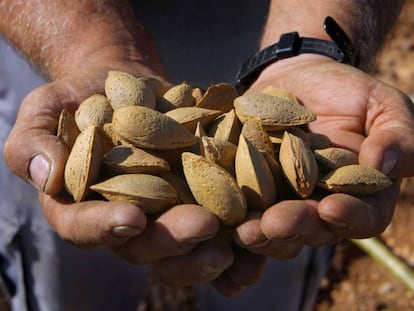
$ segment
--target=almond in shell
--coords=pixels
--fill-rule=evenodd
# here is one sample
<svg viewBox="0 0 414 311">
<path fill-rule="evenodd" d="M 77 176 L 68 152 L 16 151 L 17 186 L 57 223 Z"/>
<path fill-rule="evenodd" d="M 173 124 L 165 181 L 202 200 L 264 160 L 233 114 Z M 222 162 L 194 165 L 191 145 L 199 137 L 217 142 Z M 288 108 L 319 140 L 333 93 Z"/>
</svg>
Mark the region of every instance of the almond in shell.
<svg viewBox="0 0 414 311">
<path fill-rule="evenodd" d="M 113 110 L 108 100 L 104 95 L 99 94 L 95 94 L 82 101 L 75 113 L 75 120 L 78 127 L 81 131 L 87 128 L 88 126 L 93 125 L 99 128 L 103 128 L 105 123 L 110 123 L 112 119 Z"/>
<path fill-rule="evenodd" d="M 323 166 L 331 170 L 333 170 L 346 165 L 358 164 L 358 155 L 351 151 L 343 148 L 337 147 L 329 147 L 322 149 L 318 149 L 314 151 L 317 161 Z"/>
<path fill-rule="evenodd" d="M 308 109 L 294 101 L 262 93 L 255 93 L 251 92 L 238 97 L 234 101 L 234 106 L 238 117 L 243 124 L 247 118 L 254 117 L 258 117 L 261 119 L 263 127 L 267 130 L 280 130 L 295 126 L 304 125 L 316 120 L 316 115 Z"/>
<path fill-rule="evenodd" d="M 126 106 L 118 109 L 114 111 L 112 124 L 117 134 L 123 139 L 137 147 L 152 149 L 175 149 L 190 146 L 197 142 L 195 136 L 186 128 L 173 119 L 159 112 L 149 108 L 141 106 Z"/>
<path fill-rule="evenodd" d="M 318 185 L 323 188 L 333 192 L 339 192 L 354 195 L 369 195 L 386 188 L 392 185 L 392 180 L 384 174 L 376 169 L 359 165 L 346 165 L 348 166 L 343 166 L 329 173 L 318 182 Z"/>
<path fill-rule="evenodd" d="M 186 180 L 196 201 L 217 216 L 224 225 L 234 225 L 242 222 L 245 218 L 247 209 L 246 200 L 243 193 L 230 173 L 218 165 L 202 157 L 191 153 L 186 152 L 182 154 L 183 168 Z"/>
<path fill-rule="evenodd" d="M 89 187 L 95 182 L 99 175 L 99 172 L 103 155 L 100 139 L 96 126 L 91 126 L 80 133 L 75 142 L 67 160 L 64 172 L 64 184 L 66 189 L 73 197 L 76 202 L 82 201 L 90 192 Z"/>
<path fill-rule="evenodd" d="M 211 121 L 221 114 L 221 112 L 217 110 L 214 110 L 197 107 L 180 107 L 182 108 L 177 108 L 169 111 L 165 113 L 165 114 L 184 126 L 193 133 L 196 128 L 199 121 L 203 127 L 207 127 Z"/>
<path fill-rule="evenodd" d="M 245 195 L 249 209 L 263 210 L 266 209 L 276 202 L 276 185 L 270 168 L 263 154 L 248 140 L 242 135 L 240 135 L 239 143 L 235 159 L 236 179 L 239 186 Z"/>
<path fill-rule="evenodd" d="M 241 130 L 241 124 L 235 113 L 234 109 L 217 117 L 210 125 L 207 130 L 207 135 L 215 138 L 215 139 L 228 141 L 236 145 L 237 145 Z"/>
<path fill-rule="evenodd" d="M 269 136 L 263 127 L 259 118 L 248 118 L 244 123 L 242 129 L 241 134 L 260 151 L 267 154 L 272 157 L 276 157 L 274 148 Z"/>
<path fill-rule="evenodd" d="M 105 93 L 113 109 L 115 110 L 121 107 L 138 105 L 151 108 L 155 108 L 156 102 L 155 96 L 151 88 L 143 81 L 125 72 L 113 71 L 109 71 L 105 84 Z"/>
<path fill-rule="evenodd" d="M 230 84 L 226 83 L 217 83 L 219 84 L 214 84 L 208 87 L 206 91 L 201 98 L 196 104 L 197 107 L 205 108 L 215 110 L 219 110 L 225 113 L 233 109 L 233 101 L 237 96 L 237 92 L 234 86 Z"/>
<path fill-rule="evenodd" d="M 286 131 L 281 142 L 279 154 L 279 160 L 284 174 L 287 180 L 300 198 L 308 198 L 312 193 L 316 185 L 318 176 L 318 168 L 315 156 L 309 146 L 300 138 Z"/>
<path fill-rule="evenodd" d="M 219 165 L 228 171 L 231 175 L 235 176 L 235 159 L 237 148 L 237 146 L 227 141 L 222 140 L 218 140 L 211 137 L 205 136 L 201 138 L 202 148 L 202 154 L 206 159 L 211 161 Z"/>
<path fill-rule="evenodd" d="M 157 110 L 164 112 L 177 108 L 182 107 L 190 107 L 195 106 L 195 99 L 193 96 L 193 87 L 186 83 L 186 81 L 174 86 L 167 90 L 157 103 Z"/>
<path fill-rule="evenodd" d="M 173 205 L 177 202 L 178 197 L 174 188 L 166 181 L 160 177 L 146 174 L 125 174 L 121 175 L 118 175 L 100 183 L 91 186 L 92 190 L 97 192 L 110 201 L 122 201 L 131 203 L 137 206 L 145 213 L 151 214 L 160 212 Z"/>
<path fill-rule="evenodd" d="M 67 145 L 69 150 L 71 150 L 76 139 L 80 132 L 79 128 L 77 127 L 75 119 L 73 115 L 65 109 L 63 109 L 60 115 L 58 124 L 57 137 L 63 140 L 63 142 Z"/>
<path fill-rule="evenodd" d="M 107 172 L 112 175 L 131 173 L 152 174 L 157 174 L 164 171 L 168 171 L 170 168 L 168 162 L 157 155 L 148 151 L 131 146 L 116 146 L 104 156 L 103 161 Z"/>
</svg>

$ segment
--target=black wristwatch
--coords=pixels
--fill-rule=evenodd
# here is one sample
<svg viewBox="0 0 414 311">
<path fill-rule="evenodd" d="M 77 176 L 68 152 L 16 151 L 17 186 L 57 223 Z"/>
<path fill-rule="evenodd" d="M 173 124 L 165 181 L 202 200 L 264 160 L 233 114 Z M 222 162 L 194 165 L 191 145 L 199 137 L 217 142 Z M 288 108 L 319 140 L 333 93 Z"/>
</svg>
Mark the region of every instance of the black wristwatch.
<svg viewBox="0 0 414 311">
<path fill-rule="evenodd" d="M 278 42 L 258 52 L 252 57 L 242 64 L 237 75 L 236 82 L 236 88 L 240 95 L 250 86 L 266 66 L 281 59 L 287 58 L 305 53 L 311 53 L 323 55 L 330 57 L 339 62 L 351 65 L 357 67 L 359 66 L 359 58 L 353 47 L 351 42 L 345 33 L 332 17 L 327 16 L 324 21 L 323 27 L 325 31 L 334 42 L 314 38 L 300 37 L 298 32 L 293 32 L 282 34 Z"/>
</svg>

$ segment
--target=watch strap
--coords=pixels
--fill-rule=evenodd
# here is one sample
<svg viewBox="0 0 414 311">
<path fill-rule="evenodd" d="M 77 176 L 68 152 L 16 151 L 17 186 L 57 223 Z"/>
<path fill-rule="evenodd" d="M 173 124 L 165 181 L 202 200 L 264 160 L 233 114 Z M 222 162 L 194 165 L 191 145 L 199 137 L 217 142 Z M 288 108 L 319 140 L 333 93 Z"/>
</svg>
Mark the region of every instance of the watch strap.
<svg viewBox="0 0 414 311">
<path fill-rule="evenodd" d="M 359 59 L 353 48 L 350 40 L 333 18 L 327 17 L 324 22 L 324 29 L 334 42 L 314 38 L 300 37 L 298 32 L 293 32 L 282 34 L 278 42 L 258 52 L 252 57 L 242 64 L 237 75 L 236 82 L 236 88 L 239 93 L 243 93 L 254 81 L 266 66 L 281 59 L 292 57 L 304 53 L 310 53 L 323 55 L 331 58 L 339 62 L 349 64 L 357 67 L 359 64 Z"/>
</svg>

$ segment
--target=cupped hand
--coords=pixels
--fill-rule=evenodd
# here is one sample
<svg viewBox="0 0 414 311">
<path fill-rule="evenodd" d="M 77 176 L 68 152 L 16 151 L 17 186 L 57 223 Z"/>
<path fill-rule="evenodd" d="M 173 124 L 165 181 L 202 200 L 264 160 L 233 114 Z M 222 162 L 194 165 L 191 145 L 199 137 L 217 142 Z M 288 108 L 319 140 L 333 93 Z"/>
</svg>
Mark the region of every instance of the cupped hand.
<svg viewBox="0 0 414 311">
<path fill-rule="evenodd" d="M 79 247 L 86 248 L 100 246 L 108 247 L 130 263 L 150 265 L 164 258 L 174 258 L 185 267 L 186 274 L 171 275 L 171 271 L 163 270 L 158 272 L 158 276 L 176 283 L 210 281 L 226 269 L 233 262 L 233 255 L 230 249 L 208 242 L 200 244 L 215 235 L 219 228 L 219 223 L 216 217 L 198 205 L 176 205 L 159 215 L 146 215 L 137 207 L 129 203 L 92 200 L 76 203 L 63 191 L 63 173 L 68 154 L 68 150 L 65 144 L 57 138 L 56 133 L 60 112 L 64 108 L 73 113 L 82 100 L 96 93 L 104 93 L 104 82 L 109 70 L 119 70 L 138 75 L 140 71 L 132 65 L 121 67 L 95 67 L 44 85 L 31 92 L 24 100 L 19 111 L 18 117 L 5 145 L 4 152 L 7 163 L 15 173 L 39 189 L 39 197 L 45 218 L 61 238 Z M 211 269 L 217 272 L 211 274 Z"/>
<path fill-rule="evenodd" d="M 296 95 L 300 102 L 317 115 L 317 120 L 309 124 L 308 131 L 327 135 L 334 145 L 349 149 L 359 154 L 359 164 L 379 169 L 393 179 L 394 185 L 371 195 L 357 197 L 345 194 L 330 194 L 319 200 L 295 200 L 278 202 L 263 213 L 251 213 L 246 221 L 238 227 L 235 239 L 239 245 L 255 253 L 280 258 L 289 258 L 297 255 L 304 245 L 330 245 L 342 238 L 365 238 L 374 236 L 382 232 L 391 221 L 398 196 L 401 177 L 414 176 L 414 167 L 411 163 L 414 153 L 414 119 L 413 104 L 405 94 L 390 86 L 353 67 L 335 62 L 325 57 L 307 54 L 277 62 L 265 69 L 249 91 L 259 92 L 269 85 L 289 90 Z"/>
</svg>

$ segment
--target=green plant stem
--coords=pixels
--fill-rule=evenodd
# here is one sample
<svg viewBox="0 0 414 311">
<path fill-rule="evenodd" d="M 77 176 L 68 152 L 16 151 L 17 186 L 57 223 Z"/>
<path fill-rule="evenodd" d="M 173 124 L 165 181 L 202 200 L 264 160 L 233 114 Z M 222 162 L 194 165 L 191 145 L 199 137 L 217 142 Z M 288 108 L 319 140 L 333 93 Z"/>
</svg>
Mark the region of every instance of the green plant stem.
<svg viewBox="0 0 414 311">
<path fill-rule="evenodd" d="M 368 239 L 352 239 L 350 240 L 367 253 L 375 260 L 378 262 L 388 270 L 402 283 L 406 286 L 409 290 L 414 291 L 414 272 L 406 263 L 401 260 L 393 253 L 383 244 L 377 238 L 373 237 Z"/>
</svg>

